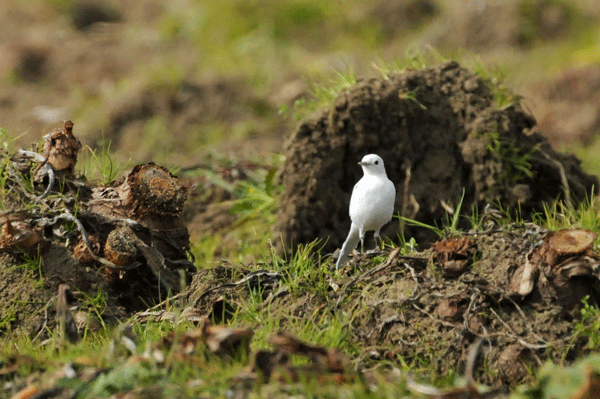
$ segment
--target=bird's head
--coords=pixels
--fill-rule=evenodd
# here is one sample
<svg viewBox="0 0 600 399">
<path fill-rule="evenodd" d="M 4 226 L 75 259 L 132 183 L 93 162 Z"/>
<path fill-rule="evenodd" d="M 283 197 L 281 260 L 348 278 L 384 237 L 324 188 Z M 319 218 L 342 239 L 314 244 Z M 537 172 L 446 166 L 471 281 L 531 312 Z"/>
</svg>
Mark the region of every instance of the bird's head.
<svg viewBox="0 0 600 399">
<path fill-rule="evenodd" d="M 370 174 L 377 175 L 381 174 L 386 175 L 384 164 L 382 158 L 375 154 L 369 154 L 364 156 L 358 164 L 362 167 L 364 174 Z"/>
</svg>

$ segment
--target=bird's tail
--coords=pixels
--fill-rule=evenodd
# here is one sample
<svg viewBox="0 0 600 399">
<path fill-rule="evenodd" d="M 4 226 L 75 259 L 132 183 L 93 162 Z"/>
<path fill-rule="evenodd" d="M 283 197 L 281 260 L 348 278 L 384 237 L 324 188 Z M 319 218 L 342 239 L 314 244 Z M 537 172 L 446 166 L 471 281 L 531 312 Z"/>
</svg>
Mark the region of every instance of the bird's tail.
<svg viewBox="0 0 600 399">
<path fill-rule="evenodd" d="M 340 254 L 336 263 L 336 270 L 338 269 L 346 263 L 348 256 L 356 247 L 359 241 L 359 228 L 353 223 L 351 227 L 350 231 L 341 249 Z"/>
</svg>

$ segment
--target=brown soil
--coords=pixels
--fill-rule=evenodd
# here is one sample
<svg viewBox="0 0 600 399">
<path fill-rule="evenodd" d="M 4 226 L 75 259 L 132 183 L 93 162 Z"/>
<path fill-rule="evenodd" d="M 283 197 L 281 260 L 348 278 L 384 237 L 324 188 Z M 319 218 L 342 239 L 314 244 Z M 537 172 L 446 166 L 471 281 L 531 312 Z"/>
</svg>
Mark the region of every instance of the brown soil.
<svg viewBox="0 0 600 399">
<path fill-rule="evenodd" d="M 544 204 L 564 197 L 565 187 L 560 174 L 565 174 L 570 199 L 573 203 L 586 198 L 599 187 L 597 178 L 584 173 L 575 157 L 555 152 L 544 137 L 535 132 L 536 120 L 523 110 L 514 96 L 511 103 L 499 109 L 495 104 L 494 94 L 487 83 L 455 62 L 447 62 L 425 70 L 393 74 L 386 78 L 374 78 L 361 81 L 338 96 L 330 110 L 324 110 L 302 123 L 285 143 L 286 162 L 280 177 L 285 190 L 281 198 L 274 237 L 282 236 L 285 247 L 312 242 L 316 237 L 326 241 L 325 248 L 332 251 L 341 245 L 349 228 L 348 205 L 353 186 L 363 174 L 357 163 L 365 154 L 376 152 L 383 158 L 388 176 L 396 185 L 397 197 L 395 213 L 432 225 L 441 225 L 450 210 L 457 208 L 464 190 L 463 211 L 469 213 L 474 206 L 481 210 L 488 204 L 500 204 L 505 209 L 519 209 L 523 217 L 543 210 Z M 435 238 L 429 230 L 405 229 L 406 236 L 415 236 L 421 246 Z M 400 231 L 400 225 L 394 221 L 383 228 L 382 233 L 393 239 Z M 519 169 L 519 158 L 527 161 L 530 174 L 524 173 Z"/>
<path fill-rule="evenodd" d="M 7 131 L 23 145 L 39 138 L 41 132 L 48 132 L 55 124 L 79 114 L 74 122 L 78 125 L 82 142 L 94 149 L 111 140 L 111 149 L 118 152 L 123 162 L 131 158 L 134 163 L 155 160 L 157 153 L 168 154 L 171 166 L 189 160 L 194 150 L 210 143 L 214 150 L 214 136 L 229 138 L 219 144 L 221 152 L 231 148 L 239 155 L 277 151 L 282 141 L 278 135 L 287 121 L 277 117 L 277 108 L 283 103 L 292 103 L 294 98 L 277 97 L 279 90 L 273 87 L 273 98 L 257 94 L 251 84 L 243 78 L 215 74 L 201 78 L 185 75 L 198 49 L 190 49 L 190 44 L 169 44 L 166 49 L 156 42 L 157 26 L 169 14 L 167 5 L 151 0 L 132 3 L 108 1 L 74 1 L 63 7 L 52 4 L 19 5 L 12 2 L 0 5 L 1 16 L 0 77 L 6 83 L 0 89 L 0 116 Z M 95 103 L 87 110 L 81 110 L 86 100 Z M 237 137 L 228 136 L 237 127 Z M 168 148 L 162 138 L 170 137 Z"/>
<path fill-rule="evenodd" d="M 152 145 L 145 144 L 145 140 L 152 139 L 153 134 L 144 127 L 154 118 L 163 118 L 165 124 L 164 128 L 174 134 L 166 144 L 164 140 L 157 141 L 170 156 L 169 162 L 174 164 L 178 162 L 177 155 L 188 155 L 184 149 L 191 147 L 199 147 L 211 143 L 210 125 L 216 123 L 225 121 L 231 131 L 236 124 L 251 119 L 258 114 L 276 114 L 275 106 L 266 100 L 253 95 L 250 87 L 243 81 L 224 81 L 205 83 L 183 82 L 177 89 L 166 89 L 162 87 L 144 87 L 118 102 L 113 103 L 108 111 L 108 122 L 103 132 L 97 131 L 89 139 L 98 143 L 103 139 L 108 140 L 117 148 L 124 153 L 134 154 L 135 161 L 148 160 L 156 150 Z M 280 139 L 271 138 L 271 134 L 265 131 L 260 145 L 265 152 L 274 151 L 278 148 Z M 271 129 L 276 130 L 282 126 L 272 126 Z M 248 137 L 248 142 L 252 143 L 252 137 Z M 244 154 L 245 150 L 238 153 Z"/>
<path fill-rule="evenodd" d="M 225 263 L 210 271 L 201 272 L 194 277 L 186 303 L 198 313 L 224 322 L 253 291 L 261 292 L 264 299 L 262 311 L 282 320 L 280 328 L 287 329 L 286 320 L 294 318 L 311 318 L 318 320 L 330 314 L 354 314 L 348 327 L 351 338 L 363 350 L 353 361 L 357 369 L 368 374 L 371 368 L 379 369 L 382 362 L 397 367 L 406 363 L 411 369 L 423 366 L 436 377 L 464 373 L 469 349 L 478 338 L 483 338 L 484 349 L 476 364 L 475 380 L 489 386 L 514 386 L 533 380 L 534 372 L 547 358 L 558 364 L 568 364 L 589 351 L 585 349 L 586 338 L 577 335 L 574 325 L 579 319 L 578 307 L 554 294 L 543 298 L 539 295 L 516 296 L 510 282 L 516 271 L 548 235 L 547 231 L 531 223 L 497 228 L 490 232 L 472 231 L 465 235 L 472 258 L 463 272 L 444 278 L 442 262 L 437 262 L 433 250 L 402 257 L 397 251 L 372 253 L 355 257 L 341 275 L 333 275 L 328 279 L 330 288 L 326 294 L 314 289 L 314 282 L 300 278 L 293 292 L 281 286 L 286 273 L 272 273 L 278 276 Z M 590 302 L 600 294 L 598 276 L 588 276 L 584 281 L 596 286 Z M 544 290 L 541 277 L 533 282 L 538 292 Z M 590 253 L 596 263 L 599 258 L 598 253 Z M 259 322 L 253 329 L 261 329 Z"/>
</svg>

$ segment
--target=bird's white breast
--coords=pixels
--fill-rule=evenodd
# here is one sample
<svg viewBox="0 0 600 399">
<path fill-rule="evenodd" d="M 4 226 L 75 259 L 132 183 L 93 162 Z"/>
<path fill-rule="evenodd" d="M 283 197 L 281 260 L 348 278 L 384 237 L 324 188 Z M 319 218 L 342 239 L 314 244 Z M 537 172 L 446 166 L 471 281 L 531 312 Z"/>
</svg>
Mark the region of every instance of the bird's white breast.
<svg viewBox="0 0 600 399">
<path fill-rule="evenodd" d="M 392 182 L 385 176 L 369 176 L 365 175 L 354 187 L 350 203 L 350 214 L 351 220 L 366 231 L 378 229 L 390 220 L 393 214 L 393 210 L 395 199 L 395 188 Z"/>
</svg>

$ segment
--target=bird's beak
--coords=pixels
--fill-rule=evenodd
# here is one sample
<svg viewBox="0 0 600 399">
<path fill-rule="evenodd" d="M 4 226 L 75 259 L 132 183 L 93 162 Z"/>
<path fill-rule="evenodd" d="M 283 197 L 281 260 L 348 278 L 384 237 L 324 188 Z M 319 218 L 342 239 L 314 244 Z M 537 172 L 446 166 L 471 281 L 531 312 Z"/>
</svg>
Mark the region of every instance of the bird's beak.
<svg viewBox="0 0 600 399">
<path fill-rule="evenodd" d="M 367 162 L 363 162 L 361 161 L 357 163 L 360 164 L 358 165 L 364 166 L 368 164 Z"/>
</svg>

